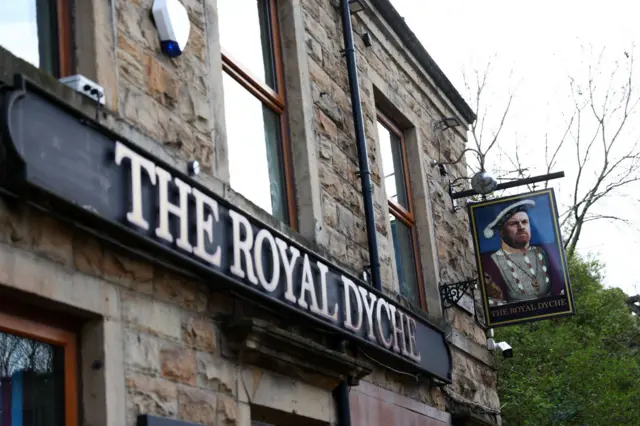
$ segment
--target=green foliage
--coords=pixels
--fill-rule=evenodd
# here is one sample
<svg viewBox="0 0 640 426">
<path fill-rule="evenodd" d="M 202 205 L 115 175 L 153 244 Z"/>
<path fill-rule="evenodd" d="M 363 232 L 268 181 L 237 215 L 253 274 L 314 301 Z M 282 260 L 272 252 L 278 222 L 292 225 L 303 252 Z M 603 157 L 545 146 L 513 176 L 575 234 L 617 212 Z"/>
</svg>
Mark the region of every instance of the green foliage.
<svg viewBox="0 0 640 426">
<path fill-rule="evenodd" d="M 503 425 L 579 425 L 583 426 L 614 425 L 640 425 L 640 318 L 631 315 L 626 303 L 627 295 L 618 288 L 605 289 L 601 283 L 601 265 L 596 261 L 587 261 L 574 257 L 568 262 L 576 309 L 576 316 L 542 321 L 496 330 L 496 339 L 508 341 L 514 349 L 514 358 L 498 360 L 499 377 L 498 390 L 502 402 Z"/>
</svg>

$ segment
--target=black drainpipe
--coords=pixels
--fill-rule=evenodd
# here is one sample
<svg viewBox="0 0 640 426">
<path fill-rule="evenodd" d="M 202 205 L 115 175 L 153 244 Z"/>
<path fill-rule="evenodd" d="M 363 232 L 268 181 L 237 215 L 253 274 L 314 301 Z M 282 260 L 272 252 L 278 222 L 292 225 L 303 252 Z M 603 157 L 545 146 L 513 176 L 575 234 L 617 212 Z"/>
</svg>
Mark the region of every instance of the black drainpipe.
<svg viewBox="0 0 640 426">
<path fill-rule="evenodd" d="M 381 291 L 382 289 L 376 229 L 374 216 L 373 187 L 369 165 L 363 120 L 359 85 L 357 71 L 356 58 L 351 21 L 351 14 L 349 0 L 341 0 L 343 28 L 345 49 L 344 51 L 347 61 L 351 99 L 359 161 L 359 169 L 364 202 L 364 209 L 368 242 L 371 275 L 374 288 Z"/>
<path fill-rule="evenodd" d="M 364 201 L 365 223 L 367 232 L 371 275 L 373 284 L 376 289 L 381 291 L 382 287 L 381 282 L 380 268 L 374 212 L 373 195 L 373 187 L 369 165 L 363 119 L 357 69 L 349 0 L 341 0 L 342 17 L 345 49 L 344 53 L 347 60 L 348 74 L 354 123 L 359 161 L 359 171 Z M 351 426 L 349 391 L 350 376 L 342 378 L 334 393 L 337 405 L 338 426 Z"/>
</svg>

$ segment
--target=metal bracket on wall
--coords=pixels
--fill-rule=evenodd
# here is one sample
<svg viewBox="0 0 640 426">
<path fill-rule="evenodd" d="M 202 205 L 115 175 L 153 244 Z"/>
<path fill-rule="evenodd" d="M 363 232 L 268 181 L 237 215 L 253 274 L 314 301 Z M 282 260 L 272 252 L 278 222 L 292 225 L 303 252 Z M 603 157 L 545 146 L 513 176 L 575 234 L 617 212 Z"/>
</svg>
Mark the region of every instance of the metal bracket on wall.
<svg viewBox="0 0 640 426">
<path fill-rule="evenodd" d="M 454 196 L 456 192 L 463 184 L 462 182 L 456 182 L 460 179 L 456 179 L 455 181 L 451 181 L 448 186 L 448 192 L 451 199 L 452 205 L 452 210 L 454 213 L 458 211 L 462 208 L 458 203 L 457 199 Z"/>
<path fill-rule="evenodd" d="M 452 307 L 456 305 L 459 300 L 463 297 L 469 287 L 476 284 L 478 278 L 472 278 L 470 279 L 450 284 L 440 284 L 439 288 L 440 294 L 441 299 L 443 304 L 443 309 L 447 309 Z"/>
<path fill-rule="evenodd" d="M 563 171 L 559 172 L 526 178 L 498 184 L 494 191 L 502 190 L 536 183 L 539 182 L 546 182 L 554 179 L 563 178 L 565 175 Z M 468 179 L 463 177 L 450 182 L 449 185 L 448 192 L 452 200 L 453 206 L 453 211 L 456 212 L 462 208 L 458 204 L 457 200 L 461 198 L 466 198 L 481 195 L 485 199 L 488 194 L 481 194 L 474 190 L 473 189 L 458 191 L 461 183 L 457 183 L 459 180 Z"/>
</svg>

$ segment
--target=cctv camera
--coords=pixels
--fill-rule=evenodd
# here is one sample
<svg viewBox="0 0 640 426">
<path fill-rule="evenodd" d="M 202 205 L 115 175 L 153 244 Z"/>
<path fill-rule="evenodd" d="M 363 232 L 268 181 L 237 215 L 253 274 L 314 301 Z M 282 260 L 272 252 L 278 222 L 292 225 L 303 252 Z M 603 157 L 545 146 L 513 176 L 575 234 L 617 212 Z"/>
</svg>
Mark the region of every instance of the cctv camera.
<svg viewBox="0 0 640 426">
<path fill-rule="evenodd" d="M 186 46 L 188 40 L 190 29 L 190 22 L 186 8 L 181 4 L 179 0 L 155 0 L 153 4 L 152 11 L 153 17 L 158 31 L 163 53 L 170 57 L 176 57 L 182 54 Z"/>
<path fill-rule="evenodd" d="M 493 351 L 497 350 L 502 353 L 504 358 L 509 358 L 513 357 L 513 350 L 511 346 L 506 342 L 502 342 L 496 343 L 494 339 L 494 332 L 492 328 L 487 331 L 487 348 L 489 351 Z"/>
<path fill-rule="evenodd" d="M 503 341 L 496 344 L 496 348 L 501 352 L 504 358 L 509 358 L 513 357 L 513 350 L 511 346 L 506 342 Z"/>
</svg>

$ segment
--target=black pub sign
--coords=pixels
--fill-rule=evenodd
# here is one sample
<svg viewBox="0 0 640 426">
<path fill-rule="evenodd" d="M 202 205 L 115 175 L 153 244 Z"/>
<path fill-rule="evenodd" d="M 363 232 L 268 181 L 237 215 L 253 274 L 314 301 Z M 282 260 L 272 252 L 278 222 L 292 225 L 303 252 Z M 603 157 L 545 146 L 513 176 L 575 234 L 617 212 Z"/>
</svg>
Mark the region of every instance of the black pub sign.
<svg viewBox="0 0 640 426">
<path fill-rule="evenodd" d="M 124 246 L 154 256 L 159 255 L 193 271 L 213 286 L 227 287 L 244 294 L 259 303 L 288 312 L 292 318 L 304 319 L 316 326 L 335 331 L 358 343 L 370 354 L 412 374 L 433 376 L 451 383 L 451 355 L 442 331 L 339 267 L 269 226 L 241 211 L 197 182 L 44 91 L 21 76 L 17 76 L 14 86 L 2 93 L 2 185 L 8 193 L 24 198 Z"/>
</svg>

